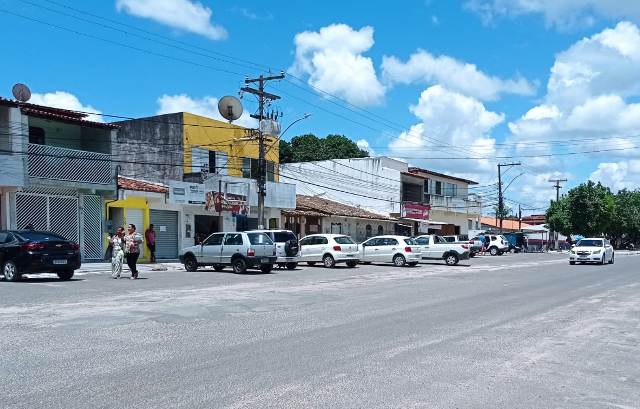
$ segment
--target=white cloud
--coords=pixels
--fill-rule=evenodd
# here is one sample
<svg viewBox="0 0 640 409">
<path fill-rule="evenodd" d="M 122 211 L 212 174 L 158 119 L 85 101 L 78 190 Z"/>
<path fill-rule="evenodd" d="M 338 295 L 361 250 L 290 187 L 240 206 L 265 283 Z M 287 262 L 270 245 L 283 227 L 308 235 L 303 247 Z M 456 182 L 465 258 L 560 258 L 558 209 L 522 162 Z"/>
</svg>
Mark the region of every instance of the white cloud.
<svg viewBox="0 0 640 409">
<path fill-rule="evenodd" d="M 378 80 L 372 59 L 361 55 L 372 47 L 374 43 L 373 35 L 374 29 L 368 26 L 355 30 L 346 24 L 334 24 L 322 28 L 317 32 L 307 31 L 296 34 L 294 42 L 296 47 L 294 64 L 289 70 L 295 75 L 308 76 L 308 83 L 321 90 L 338 96 L 345 99 L 352 104 L 362 106 L 380 104 L 385 93 L 385 88 Z"/>
<path fill-rule="evenodd" d="M 449 90 L 438 84 L 423 91 L 416 105 L 411 106 L 410 110 L 421 122 L 413 126 L 389 144 L 389 156 L 405 157 L 413 164 L 441 171 L 450 172 L 463 177 L 484 182 L 494 178 L 495 168 L 493 161 L 485 159 L 450 160 L 436 158 L 443 157 L 489 157 L 495 155 L 495 139 L 490 136 L 491 129 L 504 121 L 504 115 L 488 111 L 482 103 L 476 99 Z M 465 147 L 463 150 L 451 148 L 449 145 Z"/>
<path fill-rule="evenodd" d="M 503 93 L 522 95 L 533 95 L 536 87 L 523 78 L 509 79 L 501 79 L 497 77 L 488 75 L 478 69 L 476 65 L 463 62 L 447 56 L 435 56 L 424 50 L 420 50 L 412 54 L 407 62 L 402 62 L 394 56 L 384 56 L 382 66 L 384 78 L 390 82 L 409 84 L 414 82 L 435 83 L 441 84 L 451 90 L 483 100 L 495 100 Z"/>
<path fill-rule="evenodd" d="M 596 171 L 595 171 L 590 175 L 589 179 L 595 182 L 600 182 L 604 185 L 610 187 L 614 192 L 623 189 L 636 189 L 640 187 L 640 160 L 631 160 L 628 161 L 600 163 Z"/>
<path fill-rule="evenodd" d="M 158 106 L 157 115 L 178 112 L 186 112 L 227 122 L 218 112 L 218 98 L 207 96 L 197 99 L 192 98 L 185 94 L 169 95 L 165 94 L 157 99 Z M 257 121 L 249 116 L 248 112 L 245 110 L 240 118 L 232 123 L 249 128 L 255 128 L 257 125 Z"/>
<path fill-rule="evenodd" d="M 629 19 L 640 22 L 640 3 L 636 0 L 470 0 L 465 3 L 466 8 L 479 14 L 486 24 L 501 16 L 516 16 L 530 14 L 539 14 L 543 15 L 548 25 L 564 29 L 580 26 L 592 26 L 598 17 L 613 19 Z"/>
<path fill-rule="evenodd" d="M 369 153 L 370 156 L 376 156 L 376 152 L 372 149 L 369 143 L 366 139 L 361 139 L 357 141 L 356 140 L 356 145 L 361 149 Z"/>
<path fill-rule="evenodd" d="M 186 0 L 116 0 L 116 7 L 118 11 L 123 11 L 127 13 L 138 17 L 147 18 L 168 26 L 200 35 L 213 40 L 222 40 L 227 38 L 227 32 L 222 26 L 211 23 L 212 10 L 201 3 L 196 1 Z"/>
<path fill-rule="evenodd" d="M 62 91 L 54 91 L 56 92 L 42 94 L 34 93 L 28 103 L 64 109 L 85 112 L 90 112 L 94 113 L 85 118 L 86 120 L 98 122 L 104 122 L 104 121 L 101 115 L 102 112 L 90 105 L 83 105 L 77 97 L 70 93 Z"/>
</svg>

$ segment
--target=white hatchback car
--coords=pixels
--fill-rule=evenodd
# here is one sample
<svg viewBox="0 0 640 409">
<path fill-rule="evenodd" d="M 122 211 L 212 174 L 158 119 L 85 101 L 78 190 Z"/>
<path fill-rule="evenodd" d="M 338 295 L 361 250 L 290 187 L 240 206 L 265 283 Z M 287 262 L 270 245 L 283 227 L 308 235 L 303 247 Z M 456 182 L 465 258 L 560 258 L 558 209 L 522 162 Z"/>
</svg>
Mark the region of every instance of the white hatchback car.
<svg viewBox="0 0 640 409">
<path fill-rule="evenodd" d="M 337 234 L 316 234 L 306 236 L 299 242 L 301 250 L 300 253 L 300 261 L 312 266 L 321 261 L 325 267 L 332 268 L 338 263 L 345 263 L 349 267 L 355 267 L 359 260 L 358 245 L 349 236 Z"/>
<path fill-rule="evenodd" d="M 360 244 L 360 261 L 366 263 L 374 262 L 387 263 L 392 263 L 398 267 L 407 265 L 414 266 L 420 262 L 421 258 L 421 254 L 420 247 L 415 240 L 409 237 L 401 236 L 378 236 L 371 238 Z"/>
<path fill-rule="evenodd" d="M 601 238 L 585 238 L 577 242 L 577 244 L 570 249 L 569 262 L 573 266 L 576 262 L 583 263 L 588 262 L 602 264 L 608 263 L 613 264 L 614 263 L 615 255 L 613 248 L 608 240 Z"/>
</svg>

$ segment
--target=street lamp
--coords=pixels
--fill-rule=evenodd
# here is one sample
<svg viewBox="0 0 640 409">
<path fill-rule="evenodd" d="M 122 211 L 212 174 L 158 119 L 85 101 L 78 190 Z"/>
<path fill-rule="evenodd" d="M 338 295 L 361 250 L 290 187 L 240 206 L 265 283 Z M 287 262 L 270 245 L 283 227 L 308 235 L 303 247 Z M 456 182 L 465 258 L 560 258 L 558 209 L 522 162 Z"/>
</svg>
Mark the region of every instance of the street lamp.
<svg viewBox="0 0 640 409">
<path fill-rule="evenodd" d="M 279 138 L 281 139 L 283 136 L 291 126 L 311 116 L 311 113 L 305 113 L 304 116 L 294 121 L 286 127 L 284 131 L 280 133 Z"/>
</svg>

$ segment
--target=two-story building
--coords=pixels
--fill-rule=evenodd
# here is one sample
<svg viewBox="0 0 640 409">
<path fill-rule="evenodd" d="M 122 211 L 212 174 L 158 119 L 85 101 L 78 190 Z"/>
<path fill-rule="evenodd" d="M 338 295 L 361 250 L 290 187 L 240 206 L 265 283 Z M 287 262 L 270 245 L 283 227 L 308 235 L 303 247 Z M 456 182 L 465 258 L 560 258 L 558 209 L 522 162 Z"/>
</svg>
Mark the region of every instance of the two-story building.
<svg viewBox="0 0 640 409">
<path fill-rule="evenodd" d="M 256 228 L 259 224 L 257 211 L 258 197 L 257 187 L 259 146 L 253 130 L 209 118 L 184 112 L 174 113 L 118 122 L 119 130 L 113 155 L 128 159 L 127 163 L 120 163 L 119 172 L 121 181 L 134 180 L 126 185 L 153 187 L 153 183 L 165 185 L 169 191 L 165 194 L 155 189 L 123 189 L 117 201 L 108 203 L 111 225 L 137 220 L 144 229 L 152 223 L 159 234 L 169 230 L 178 232 L 176 250 L 158 254 L 159 258 L 172 258 L 177 255 L 177 248 L 192 244 L 215 231 L 239 231 Z M 265 227 L 280 228 L 282 209 L 295 209 L 296 194 L 295 185 L 280 183 L 277 171 L 279 160 L 278 138 L 266 136 L 266 170 Z"/>
<path fill-rule="evenodd" d="M 86 114 L 0 98 L 0 223 L 2 228 L 17 229 L 32 227 L 37 230 L 49 230 L 79 243 L 84 260 L 97 260 L 103 257 L 102 229 L 105 214 L 104 199 L 114 196 L 116 189 L 116 159 L 112 158 L 111 152 L 117 133 L 117 125 L 88 121 Z"/>
<path fill-rule="evenodd" d="M 464 234 L 480 220 L 482 206 L 479 197 L 469 193 L 469 187 L 477 182 L 424 169 L 409 167 L 407 163 L 386 157 L 344 159 L 286 164 L 280 167 L 281 180 L 296 184 L 298 193 L 313 196 L 318 196 L 367 210 L 388 217 L 398 219 L 395 228 L 396 234 L 413 235 L 421 233 L 436 232 L 440 234 Z"/>
</svg>

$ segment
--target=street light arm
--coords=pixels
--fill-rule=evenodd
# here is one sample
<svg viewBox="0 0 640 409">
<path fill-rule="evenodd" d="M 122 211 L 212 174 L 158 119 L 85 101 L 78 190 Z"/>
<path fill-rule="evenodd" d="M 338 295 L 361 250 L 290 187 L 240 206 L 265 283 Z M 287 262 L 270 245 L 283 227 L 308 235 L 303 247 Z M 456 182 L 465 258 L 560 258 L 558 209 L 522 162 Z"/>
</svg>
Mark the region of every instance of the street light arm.
<svg viewBox="0 0 640 409">
<path fill-rule="evenodd" d="M 305 113 L 304 116 L 294 121 L 285 128 L 285 130 L 280 134 L 279 138 L 280 140 L 283 136 L 291 127 L 292 126 L 298 122 L 302 121 L 302 120 L 306 119 L 312 115 L 309 113 Z"/>
</svg>

